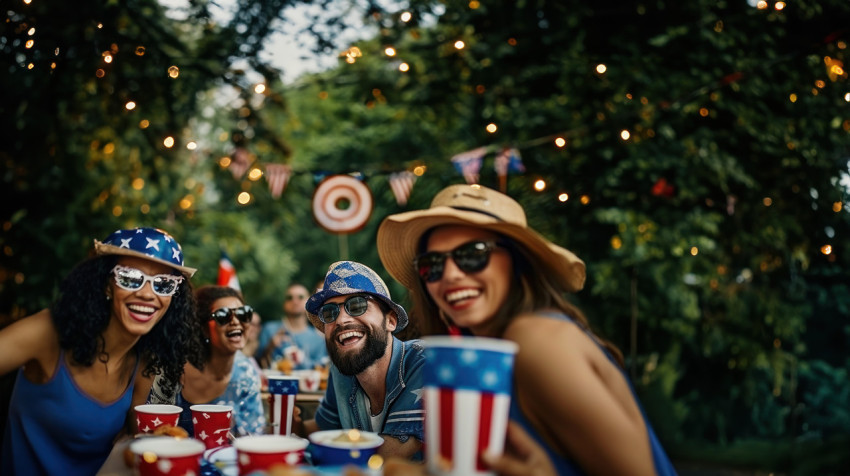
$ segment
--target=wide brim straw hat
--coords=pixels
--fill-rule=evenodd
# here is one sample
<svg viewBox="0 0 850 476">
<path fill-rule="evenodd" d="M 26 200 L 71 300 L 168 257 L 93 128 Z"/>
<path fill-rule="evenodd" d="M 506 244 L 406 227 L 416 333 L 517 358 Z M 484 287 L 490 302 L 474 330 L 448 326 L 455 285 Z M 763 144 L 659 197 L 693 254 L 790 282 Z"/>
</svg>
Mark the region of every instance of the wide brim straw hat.
<svg viewBox="0 0 850 476">
<path fill-rule="evenodd" d="M 188 277 L 192 277 L 197 269 L 184 266 L 182 249 L 179 243 L 165 231 L 155 228 L 135 228 L 115 231 L 102 241 L 94 240 L 94 251 L 96 255 L 119 255 L 136 257 L 166 265 L 184 274 Z"/>
<path fill-rule="evenodd" d="M 536 264 L 543 267 L 542 271 L 556 279 L 564 290 L 575 293 L 583 288 L 586 275 L 585 263 L 569 250 L 553 243 L 528 226 L 525 212 L 520 204 L 507 195 L 480 185 L 460 185 L 448 186 L 436 195 L 428 209 L 407 212 L 391 215 L 383 220 L 377 232 L 377 246 L 380 258 L 387 271 L 406 288 L 413 289 L 420 278 L 414 267 L 414 260 L 419 252 L 420 241 L 424 234 L 435 227 L 450 225 L 465 225 L 485 229 L 509 238 L 536 259 Z"/>
<path fill-rule="evenodd" d="M 322 289 L 313 294 L 307 301 L 305 306 L 309 320 L 319 331 L 324 332 L 325 324 L 317 317 L 321 307 L 327 299 L 338 296 L 357 294 L 368 294 L 375 298 L 379 299 L 392 309 L 397 314 L 397 322 L 394 334 L 404 329 L 408 323 L 408 316 L 404 308 L 392 300 L 390 292 L 382 278 L 373 270 L 364 264 L 352 261 L 339 261 L 330 265 L 323 283 Z"/>
</svg>

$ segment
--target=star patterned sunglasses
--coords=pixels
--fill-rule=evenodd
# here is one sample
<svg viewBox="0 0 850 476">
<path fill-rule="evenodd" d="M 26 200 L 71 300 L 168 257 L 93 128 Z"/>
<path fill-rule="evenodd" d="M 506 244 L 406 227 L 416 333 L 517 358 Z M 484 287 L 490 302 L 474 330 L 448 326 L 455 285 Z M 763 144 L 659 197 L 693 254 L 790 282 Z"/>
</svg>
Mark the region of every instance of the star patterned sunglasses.
<svg viewBox="0 0 850 476">
<path fill-rule="evenodd" d="M 154 293 L 160 296 L 171 296 L 175 294 L 178 289 L 179 285 L 183 280 L 183 276 L 177 276 L 169 274 L 159 274 L 152 276 L 145 273 L 138 269 L 121 265 L 116 265 L 112 270 L 116 285 L 121 288 L 128 291 L 136 291 L 142 289 L 147 282 L 151 282 L 152 288 Z"/>
<path fill-rule="evenodd" d="M 342 304 L 346 312 L 353 317 L 357 317 L 365 314 L 368 308 L 368 300 L 375 299 L 367 295 L 355 295 L 346 299 Z M 340 314 L 340 303 L 325 303 L 319 308 L 318 317 L 322 322 L 326 324 L 334 322 Z"/>
<path fill-rule="evenodd" d="M 438 281 L 442 278 L 447 258 L 451 257 L 458 268 L 465 273 L 474 273 L 482 271 L 489 263 L 490 255 L 496 247 L 502 245 L 494 241 L 473 241 L 459 246 L 448 252 L 428 252 L 421 254 L 415 258 L 413 264 L 415 270 L 423 281 L 431 283 Z"/>
<path fill-rule="evenodd" d="M 251 321 L 254 311 L 252 307 L 248 305 L 244 305 L 240 307 L 232 308 L 224 307 L 217 309 L 210 314 L 210 319 L 214 319 L 218 324 L 223 326 L 229 323 L 234 315 L 240 322 L 247 323 Z"/>
</svg>

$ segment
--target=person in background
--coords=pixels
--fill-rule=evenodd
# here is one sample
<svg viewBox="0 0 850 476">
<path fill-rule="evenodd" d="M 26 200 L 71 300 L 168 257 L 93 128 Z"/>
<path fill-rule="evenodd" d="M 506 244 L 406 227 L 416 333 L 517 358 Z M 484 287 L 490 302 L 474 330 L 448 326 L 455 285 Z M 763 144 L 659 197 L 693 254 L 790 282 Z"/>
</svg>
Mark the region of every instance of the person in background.
<svg viewBox="0 0 850 476">
<path fill-rule="evenodd" d="M 424 335 L 456 333 L 506 339 L 518 343 L 510 417 L 544 449 L 559 475 L 585 474 L 675 475 L 675 471 L 646 418 L 622 368 L 622 356 L 618 349 L 592 332 L 584 314 L 566 299 L 566 295 L 581 290 L 585 280 L 585 265 L 573 252 L 554 244 L 527 226 L 524 209 L 512 198 L 483 186 L 453 185 L 436 194 L 429 209 L 390 215 L 380 225 L 376 239 L 380 258 L 389 273 L 409 290 L 413 304 L 412 313 Z M 534 463 L 509 452 L 505 457 L 512 463 Z M 489 460 L 503 469 L 505 461 Z"/>
<path fill-rule="evenodd" d="M 308 320 L 305 308 L 305 303 L 309 295 L 305 285 L 294 283 L 287 288 L 283 305 L 284 315 L 280 320 L 265 323 L 260 334 L 258 349 L 255 355 L 263 368 L 277 368 L 287 373 L 292 370 L 313 369 L 318 365 L 322 365 L 327 358 L 327 351 L 322 334 L 313 327 Z"/>
<path fill-rule="evenodd" d="M 166 403 L 178 405 L 183 409 L 178 424 L 192 436 L 194 429 L 190 407 L 196 404 L 213 404 L 233 406 L 232 423 L 234 436 L 241 436 L 263 433 L 266 422 L 261 397 L 261 380 L 259 372 L 249 358 L 241 352 L 245 345 L 245 331 L 254 313 L 250 305 L 246 305 L 240 292 L 230 287 L 213 285 L 199 287 L 195 292 L 197 307 L 196 318 L 203 337 L 203 362 L 199 365 L 190 363 L 186 365 L 182 381 L 174 392 L 175 398 L 171 399 L 162 394 L 162 387 L 157 382 L 148 399 L 148 403 Z"/>
<path fill-rule="evenodd" d="M 385 283 L 373 270 L 362 264 L 350 261 L 332 263 L 327 273 L 322 290 L 311 296 L 306 306 L 310 320 L 324 335 L 331 361 L 327 391 L 316 412 L 314 419 L 303 421 L 296 415 L 292 430 L 302 437 L 319 430 L 354 429 L 379 433 L 385 440 L 377 452 L 384 457 L 421 459 L 424 413 L 421 400 L 424 357 L 423 348 L 418 340 L 402 341 L 392 335 L 407 326 L 408 319 L 406 311 L 392 300 Z"/>
<path fill-rule="evenodd" d="M 155 374 L 159 373 L 174 382 L 182 376 L 184 363 L 201 355 L 193 326 L 194 303 L 190 281 L 195 269 L 184 266 L 182 248 L 168 233 L 156 228 L 117 230 L 102 241 L 94 240 L 94 255 L 76 266 L 63 280 L 57 297 L 50 308 L 19 320 L 0 331 L 0 375 L 16 370 L 17 378 L 12 395 L 0 462 L 0 475 L 91 475 L 96 473 L 108 456 L 116 439 L 123 434 L 135 432 L 132 407 L 145 402 Z"/>
<path fill-rule="evenodd" d="M 254 356 L 259 346 L 259 335 L 263 324 L 260 314 L 255 310 L 250 321 L 245 324 L 245 332 L 244 336 L 245 340 L 245 345 L 241 352 L 247 356 L 256 364 L 258 369 L 260 368 L 258 362 Z"/>
</svg>

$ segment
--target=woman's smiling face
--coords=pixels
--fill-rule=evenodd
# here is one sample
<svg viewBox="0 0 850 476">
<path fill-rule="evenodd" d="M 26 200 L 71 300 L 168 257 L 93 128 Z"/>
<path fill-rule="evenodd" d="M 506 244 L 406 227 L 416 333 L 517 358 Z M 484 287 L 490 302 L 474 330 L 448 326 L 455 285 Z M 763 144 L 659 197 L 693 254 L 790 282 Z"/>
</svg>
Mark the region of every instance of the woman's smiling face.
<svg viewBox="0 0 850 476">
<path fill-rule="evenodd" d="M 208 320 L 208 328 L 210 336 L 210 343 L 213 348 L 219 349 L 227 353 L 233 353 L 244 348 L 246 342 L 244 337 L 246 324 L 238 320 L 231 311 L 229 321 L 223 325 L 219 324 L 213 319 Z M 228 296 L 217 299 L 213 302 L 209 311 L 210 314 L 218 309 L 225 308 L 233 309 L 241 307 L 245 304 L 238 297 Z"/>
<path fill-rule="evenodd" d="M 155 293 L 152 287 L 153 283 L 146 280 L 140 289 L 128 290 L 123 288 L 116 283 L 115 273 L 113 272 L 109 280 L 107 294 L 111 299 L 111 310 L 112 318 L 118 321 L 129 332 L 134 335 L 139 336 L 146 334 L 162 319 L 171 303 L 173 296 L 163 296 Z M 149 276 L 155 276 L 160 274 L 171 275 L 173 271 L 172 267 L 141 258 L 123 256 L 117 261 L 118 265 L 137 270 Z"/>
<path fill-rule="evenodd" d="M 451 257 L 446 259 L 441 279 L 425 283 L 428 292 L 440 309 L 447 314 L 456 325 L 470 329 L 475 335 L 486 335 L 492 319 L 504 304 L 510 291 L 512 271 L 512 263 L 509 252 L 497 245 L 489 255 L 489 263 L 480 271 L 467 273 L 460 269 Z M 468 243 L 478 241 L 489 242 L 498 241 L 499 235 L 479 228 L 464 226 L 446 226 L 434 229 L 429 236 L 426 246 L 425 252 L 448 252 Z"/>
</svg>

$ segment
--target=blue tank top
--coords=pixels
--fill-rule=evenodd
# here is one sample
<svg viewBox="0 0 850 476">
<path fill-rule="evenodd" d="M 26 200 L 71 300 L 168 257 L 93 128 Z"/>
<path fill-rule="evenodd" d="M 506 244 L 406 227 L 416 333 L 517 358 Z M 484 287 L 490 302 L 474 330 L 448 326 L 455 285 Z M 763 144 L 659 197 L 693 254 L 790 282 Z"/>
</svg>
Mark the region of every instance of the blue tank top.
<svg viewBox="0 0 850 476">
<path fill-rule="evenodd" d="M 4 436 L 0 474 L 7 476 L 52 475 L 71 475 L 90 476 L 96 474 L 111 451 L 115 437 L 122 431 L 131 404 L 135 376 L 139 364 L 137 359 L 133 374 L 123 395 L 112 403 L 104 404 L 92 398 L 77 387 L 66 367 L 63 350 L 60 354 L 56 372 L 45 384 L 34 384 L 25 378 L 19 369 L 9 406 L 9 415 Z"/>
<path fill-rule="evenodd" d="M 537 431 L 532 426 L 520 409 L 516 396 L 516 390 L 514 387 L 510 405 L 510 418 L 518 423 L 545 449 L 557 472 L 561 476 L 583 475 L 585 474 L 575 462 L 560 454 L 545 442 Z M 675 469 L 657 438 L 635 394 L 630 382 L 629 386 L 641 412 L 648 433 L 656 474 L 660 476 L 673 476 L 677 474 Z M 597 343 L 597 344 L 610 361 L 620 370 L 627 382 L 629 381 L 625 373 L 616 362 L 608 353 L 606 349 Z M 559 319 L 564 319 L 574 323 L 570 317 L 556 313 L 544 313 L 548 317 Z"/>
</svg>

